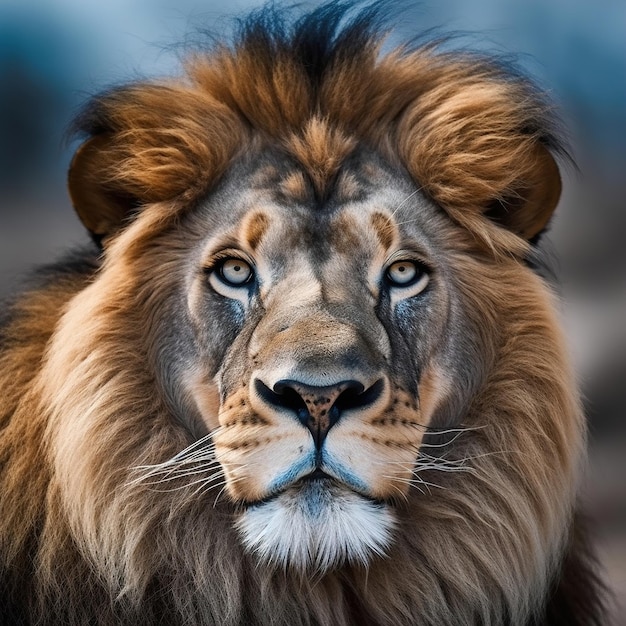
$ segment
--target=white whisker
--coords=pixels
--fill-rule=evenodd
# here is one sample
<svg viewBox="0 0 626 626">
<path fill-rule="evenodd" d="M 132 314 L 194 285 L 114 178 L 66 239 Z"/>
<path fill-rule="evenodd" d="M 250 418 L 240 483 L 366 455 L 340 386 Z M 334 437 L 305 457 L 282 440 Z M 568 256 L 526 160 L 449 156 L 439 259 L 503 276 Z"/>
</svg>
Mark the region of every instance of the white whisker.
<svg viewBox="0 0 626 626">
<path fill-rule="evenodd" d="M 435 448 L 441 448 L 450 445 L 456 441 L 464 432 L 459 432 L 450 439 L 450 440 L 439 444 L 425 443 L 421 442 L 420 447 Z"/>
<path fill-rule="evenodd" d="M 162 477 L 151 483 L 145 483 L 148 484 L 155 484 L 182 479 L 186 477 L 205 473 L 209 470 L 219 466 L 217 461 L 213 460 L 198 467 L 193 469 L 176 468 L 169 471 Z M 135 480 L 133 483 L 142 482 L 150 478 L 156 478 L 159 473 L 154 473 Z"/>
<path fill-rule="evenodd" d="M 214 476 L 209 478 L 205 478 L 188 482 L 182 485 L 165 489 L 153 489 L 151 490 L 160 493 L 169 493 L 184 490 L 199 484 L 205 485 L 212 482 L 214 480 L 220 480 L 224 477 L 218 476 Z"/>
<path fill-rule="evenodd" d="M 419 187 L 403 199 L 396 207 L 392 212 L 390 217 L 393 218 L 400 208 L 405 204 L 413 197 L 421 191 L 422 187 Z"/>
</svg>

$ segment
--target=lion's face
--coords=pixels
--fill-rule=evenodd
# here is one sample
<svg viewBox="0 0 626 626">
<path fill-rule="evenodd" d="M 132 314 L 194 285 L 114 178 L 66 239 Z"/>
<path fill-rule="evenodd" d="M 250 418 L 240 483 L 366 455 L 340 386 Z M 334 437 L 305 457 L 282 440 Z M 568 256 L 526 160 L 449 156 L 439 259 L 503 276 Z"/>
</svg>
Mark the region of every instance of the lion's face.
<svg viewBox="0 0 626 626">
<path fill-rule="evenodd" d="M 17 341 L 5 376 L 26 379 L 9 394 L 5 416 L 19 406 L 9 450 L 14 467 L 7 483 L 16 504 L 9 530 L 42 528 L 36 562 L 25 539 L 24 562 L 41 573 L 42 589 L 64 590 L 72 577 L 73 623 L 84 623 L 111 604 L 109 623 L 135 623 L 122 604 L 149 623 L 403 624 L 530 623 L 548 593 L 569 532 L 585 429 L 550 289 L 531 268 L 535 243 L 547 225 L 560 195 L 560 173 L 549 149 L 560 150 L 549 108 L 526 82 L 473 55 L 447 55 L 430 46 L 382 54 L 375 10 L 342 25 L 348 5 L 331 4 L 285 30 L 262 13 L 245 23 L 236 43 L 190 59 L 181 79 L 139 83 L 111 90 L 90 102 L 75 126 L 85 137 L 70 166 L 69 189 L 76 210 L 102 251 L 97 265 L 50 287 L 56 307 L 45 298 L 23 306 L 38 330 L 39 352 Z M 20 457 L 22 441 L 31 441 L 29 462 Z M 32 474 L 42 486 L 36 499 L 29 490 Z"/>
<path fill-rule="evenodd" d="M 396 507 L 418 480 L 414 474 L 415 461 L 435 411 L 443 405 L 448 376 L 455 374 L 444 356 L 456 333 L 449 328 L 450 295 L 445 286 L 446 263 L 439 239 L 453 227 L 441 212 L 422 197 L 414 185 L 373 156 L 364 154 L 343 169 L 325 206 L 317 206 L 298 167 L 274 157 L 236 170 L 182 225 L 183 236 L 193 240 L 191 269 L 181 280 L 187 307 L 185 319 L 161 324 L 172 355 L 182 343 L 193 345 L 194 360 L 171 375 L 193 400 L 188 411 L 204 431 L 212 431 L 216 456 L 224 475 L 227 495 L 238 507 L 238 527 L 245 545 L 265 560 L 324 569 L 345 561 L 367 561 L 373 553 L 382 553 L 392 540 Z"/>
</svg>

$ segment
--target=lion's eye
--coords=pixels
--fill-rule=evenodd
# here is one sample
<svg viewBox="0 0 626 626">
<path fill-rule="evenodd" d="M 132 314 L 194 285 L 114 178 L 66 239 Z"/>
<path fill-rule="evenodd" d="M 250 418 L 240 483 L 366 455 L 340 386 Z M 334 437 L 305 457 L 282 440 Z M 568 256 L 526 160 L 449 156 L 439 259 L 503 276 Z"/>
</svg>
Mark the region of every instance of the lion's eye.
<svg viewBox="0 0 626 626">
<path fill-rule="evenodd" d="M 235 287 L 247 284 L 251 279 L 253 275 L 253 270 L 249 263 L 240 259 L 231 258 L 233 259 L 227 259 L 221 263 L 218 270 L 220 278 L 227 284 Z"/>
<path fill-rule="evenodd" d="M 395 262 L 388 267 L 386 275 L 390 283 L 394 286 L 405 287 L 414 284 L 420 277 L 423 273 L 420 267 L 414 261 L 403 261 L 405 260 Z"/>
<path fill-rule="evenodd" d="M 417 261 L 409 260 L 401 260 L 391 263 L 387 268 L 385 274 L 385 280 L 388 286 L 394 289 L 396 296 L 402 299 L 415 296 L 423 291 L 427 286 L 430 279 L 429 272 L 426 267 Z"/>
</svg>

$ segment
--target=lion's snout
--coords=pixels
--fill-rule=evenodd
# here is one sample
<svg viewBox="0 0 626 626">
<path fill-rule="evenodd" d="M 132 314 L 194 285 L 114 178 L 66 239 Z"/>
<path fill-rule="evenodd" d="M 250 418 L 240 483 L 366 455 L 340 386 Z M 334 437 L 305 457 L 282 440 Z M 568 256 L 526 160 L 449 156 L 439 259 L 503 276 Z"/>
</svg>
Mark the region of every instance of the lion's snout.
<svg viewBox="0 0 626 626">
<path fill-rule="evenodd" d="M 254 380 L 254 389 L 260 401 L 279 411 L 286 411 L 308 428 L 312 435 L 317 448 L 321 448 L 328 432 L 347 412 L 355 413 L 364 412 L 378 404 L 386 387 L 386 380 L 380 377 L 375 383 L 367 387 L 359 380 L 345 380 L 332 385 L 312 385 L 296 380 L 281 380 L 275 383 L 271 389 L 260 379 Z"/>
</svg>

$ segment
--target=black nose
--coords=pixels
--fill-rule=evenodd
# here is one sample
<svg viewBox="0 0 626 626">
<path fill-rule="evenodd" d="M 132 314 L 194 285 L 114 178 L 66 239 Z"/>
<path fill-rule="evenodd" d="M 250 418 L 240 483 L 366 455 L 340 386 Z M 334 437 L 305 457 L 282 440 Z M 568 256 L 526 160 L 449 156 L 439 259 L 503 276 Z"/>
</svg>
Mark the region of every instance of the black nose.
<svg viewBox="0 0 626 626">
<path fill-rule="evenodd" d="M 366 390 L 363 384 L 355 380 L 348 380 L 329 386 L 313 386 L 294 380 L 281 380 L 274 384 L 272 390 L 259 379 L 255 379 L 255 388 L 260 397 L 269 404 L 292 411 L 302 424 L 306 426 L 312 434 L 317 448 L 321 446 L 328 432 L 338 421 L 345 411 L 363 409 L 375 403 L 382 394 L 384 387 L 384 380 L 380 379 Z"/>
</svg>

